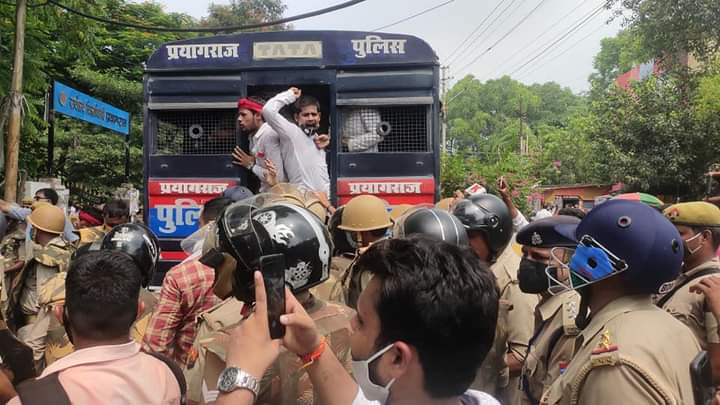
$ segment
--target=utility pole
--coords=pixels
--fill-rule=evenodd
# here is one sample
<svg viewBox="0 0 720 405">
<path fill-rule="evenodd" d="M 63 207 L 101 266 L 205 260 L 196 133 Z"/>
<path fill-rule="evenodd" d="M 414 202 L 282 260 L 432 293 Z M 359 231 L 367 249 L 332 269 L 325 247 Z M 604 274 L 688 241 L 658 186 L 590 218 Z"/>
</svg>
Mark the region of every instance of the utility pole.
<svg viewBox="0 0 720 405">
<path fill-rule="evenodd" d="M 17 199 L 18 165 L 19 153 L 20 133 L 22 121 L 22 93 L 23 73 L 24 51 L 24 39 L 27 5 L 27 0 L 16 0 L 16 24 L 14 58 L 10 95 L 10 113 L 8 123 L 7 146 L 6 150 L 4 200 L 14 203 Z"/>
<path fill-rule="evenodd" d="M 520 98 L 519 105 L 519 120 L 520 128 L 519 132 L 520 146 L 520 156 L 527 156 L 527 147 L 524 132 L 523 112 L 522 107 L 522 101 Z"/>
<path fill-rule="evenodd" d="M 442 117 L 441 142 L 441 151 L 446 152 L 447 134 L 448 110 L 448 102 L 447 98 L 448 86 L 449 81 L 452 79 L 449 75 L 449 66 L 441 66 L 441 89 L 440 89 L 442 104 L 441 119 Z"/>
</svg>

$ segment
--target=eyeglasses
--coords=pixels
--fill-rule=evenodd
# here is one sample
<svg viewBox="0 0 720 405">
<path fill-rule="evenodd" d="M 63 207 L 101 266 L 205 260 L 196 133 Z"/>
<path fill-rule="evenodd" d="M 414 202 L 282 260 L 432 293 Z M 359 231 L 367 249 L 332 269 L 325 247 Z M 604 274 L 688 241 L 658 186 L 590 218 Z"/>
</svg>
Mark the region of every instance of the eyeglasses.
<svg viewBox="0 0 720 405">
<path fill-rule="evenodd" d="M 51 201 L 48 198 L 42 197 L 36 195 L 36 196 L 33 197 L 34 201 Z"/>
</svg>

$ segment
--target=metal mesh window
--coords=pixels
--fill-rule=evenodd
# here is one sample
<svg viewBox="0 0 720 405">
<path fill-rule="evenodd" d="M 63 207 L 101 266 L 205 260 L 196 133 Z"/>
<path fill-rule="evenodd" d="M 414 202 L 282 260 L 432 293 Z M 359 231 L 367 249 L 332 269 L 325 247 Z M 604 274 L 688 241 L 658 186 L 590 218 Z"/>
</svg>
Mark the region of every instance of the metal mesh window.
<svg viewBox="0 0 720 405">
<path fill-rule="evenodd" d="M 236 143 L 236 110 L 221 110 L 165 111 L 156 113 L 155 128 L 155 153 L 162 155 L 208 155 L 230 154 Z"/>
<path fill-rule="evenodd" d="M 425 152 L 429 150 L 428 133 L 429 129 L 428 114 L 428 106 L 414 106 L 343 107 L 339 112 L 342 125 L 341 139 L 343 152 Z"/>
</svg>

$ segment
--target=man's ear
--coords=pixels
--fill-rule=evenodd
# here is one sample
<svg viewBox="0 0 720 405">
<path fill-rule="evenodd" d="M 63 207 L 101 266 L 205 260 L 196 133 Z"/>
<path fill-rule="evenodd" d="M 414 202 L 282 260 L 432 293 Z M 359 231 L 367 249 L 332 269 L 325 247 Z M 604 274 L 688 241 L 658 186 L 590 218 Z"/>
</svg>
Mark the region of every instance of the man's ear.
<svg viewBox="0 0 720 405">
<path fill-rule="evenodd" d="M 398 378 L 407 372 L 413 362 L 417 361 L 417 352 L 407 344 L 403 342 L 396 342 L 393 347 L 389 352 L 391 356 L 390 373 L 391 378 Z"/>
<path fill-rule="evenodd" d="M 52 310 L 54 315 L 60 323 L 60 324 L 64 324 L 63 316 L 64 308 L 64 303 L 58 303 L 53 306 Z"/>
</svg>

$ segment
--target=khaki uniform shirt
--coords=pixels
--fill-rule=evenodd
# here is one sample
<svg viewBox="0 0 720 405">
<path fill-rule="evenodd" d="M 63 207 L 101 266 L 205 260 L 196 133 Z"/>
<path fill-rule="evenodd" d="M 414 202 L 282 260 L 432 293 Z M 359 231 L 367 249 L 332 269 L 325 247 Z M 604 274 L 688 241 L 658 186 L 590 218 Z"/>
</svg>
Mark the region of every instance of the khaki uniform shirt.
<svg viewBox="0 0 720 405">
<path fill-rule="evenodd" d="M 185 373 L 188 384 L 188 399 L 203 404 L 213 404 L 218 394 L 217 387 L 218 378 L 225 366 L 226 346 L 230 331 L 242 320 L 241 312 L 243 303 L 231 298 L 211 309 L 201 316 L 200 325 L 194 346 L 189 358 Z M 255 401 L 256 404 L 312 404 L 316 403 L 313 389 L 309 377 L 297 355 L 283 350 L 278 358 L 261 379 L 259 394 Z M 317 326 L 321 334 L 325 336 L 328 344 L 340 361 L 350 371 L 350 320 L 355 312 L 344 306 L 326 302 L 312 298 L 305 308 Z"/>
<path fill-rule="evenodd" d="M 7 310 L 9 294 L 9 290 L 14 274 L 9 273 L 4 274 L 5 271 L 14 265 L 17 261 L 25 261 L 25 251 L 24 247 L 25 243 L 26 233 L 25 229 L 18 229 L 13 232 L 5 236 L 0 243 L 0 306 L 3 316 Z"/>
<path fill-rule="evenodd" d="M 574 291 L 568 291 L 561 294 L 543 299 L 535 309 L 535 336 L 531 339 L 529 349 L 523 367 L 521 379 L 521 390 L 523 391 L 517 404 L 537 404 L 545 391 L 560 375 L 572 358 L 575 338 L 580 332 L 575 323 L 580 303 L 580 296 Z"/>
<path fill-rule="evenodd" d="M 577 338 L 575 344 L 575 356 L 564 373 L 548 389 L 541 400 L 541 404 L 579 404 L 583 405 L 632 404 L 693 405 L 694 401 L 689 365 L 693 359 L 700 351 L 700 346 L 690 330 L 680 322 L 654 305 L 648 295 L 619 297 L 595 313 L 587 326 Z"/>
<path fill-rule="evenodd" d="M 99 225 L 99 226 L 87 228 L 83 228 L 77 231 L 80 235 L 79 246 L 92 243 L 100 239 L 102 239 L 109 230 L 103 225 Z"/>
<path fill-rule="evenodd" d="M 344 254 L 342 255 L 333 257 L 331 263 L 329 279 L 323 283 L 311 289 L 311 293 L 319 299 L 327 301 L 339 302 L 344 304 L 346 302 L 347 290 L 343 281 L 347 274 L 349 279 L 349 273 L 357 257 L 353 254 Z M 346 284 L 349 282 L 346 279 Z"/>
<path fill-rule="evenodd" d="M 40 367 L 44 356 L 47 334 L 51 317 L 46 314 L 48 310 L 42 308 L 39 294 L 46 284 L 59 273 L 65 273 L 74 248 L 61 237 L 55 237 L 45 247 L 32 243 L 32 254 L 24 268 L 15 275 L 10 290 L 11 294 L 8 309 L 12 326 L 15 330 L 18 338 L 33 349 L 35 359 Z"/>
<path fill-rule="evenodd" d="M 501 403 L 511 404 L 516 403 L 520 395 L 519 384 L 519 377 L 510 377 L 508 368 L 505 362 L 505 355 L 511 351 L 521 362 L 526 357 L 529 341 L 533 334 L 534 326 L 534 311 L 539 299 L 538 295 L 524 293 L 520 290 L 517 274 L 521 258 L 513 250 L 509 245 L 503 252 L 491 269 L 496 278 L 500 294 L 500 299 L 497 328 L 493 346 L 482 364 L 473 383 L 472 388 L 488 393 L 500 399 Z"/>
<path fill-rule="evenodd" d="M 689 327 L 698 340 L 703 350 L 707 350 L 707 343 L 720 343 L 720 337 L 718 334 L 718 321 L 706 305 L 704 295 L 690 292 L 690 287 L 704 278 L 713 276 L 718 274 L 710 274 L 694 279 L 677 290 L 672 292 L 672 296 L 664 303 L 662 308 Z M 699 272 L 708 269 L 717 269 L 720 273 L 720 262 L 717 258 L 704 263 L 682 274 L 675 283 L 681 283 Z"/>
</svg>

